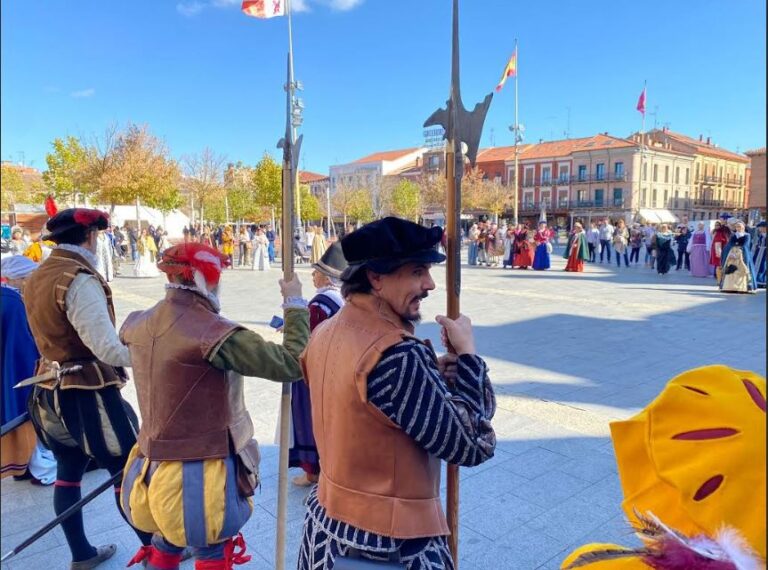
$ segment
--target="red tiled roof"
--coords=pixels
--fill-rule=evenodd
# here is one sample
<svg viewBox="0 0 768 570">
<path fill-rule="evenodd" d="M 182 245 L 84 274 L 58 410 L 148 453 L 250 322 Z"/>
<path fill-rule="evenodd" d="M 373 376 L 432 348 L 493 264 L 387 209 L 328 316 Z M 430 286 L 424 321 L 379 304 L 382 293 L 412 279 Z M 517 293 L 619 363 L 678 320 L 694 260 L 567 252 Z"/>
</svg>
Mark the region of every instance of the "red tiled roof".
<svg viewBox="0 0 768 570">
<path fill-rule="evenodd" d="M 353 162 L 357 164 L 385 161 L 393 161 L 419 150 L 419 147 L 415 147 L 399 150 L 377 152 L 357 160 Z"/>
<path fill-rule="evenodd" d="M 697 153 L 740 162 L 750 162 L 747 157 L 713 145 L 693 138 L 685 135 L 667 130 L 662 132 L 674 140 L 694 147 Z"/>
<path fill-rule="evenodd" d="M 329 179 L 327 175 L 320 174 L 308 171 L 299 171 L 299 181 L 302 183 L 308 183 L 320 181 L 325 179 Z"/>
<path fill-rule="evenodd" d="M 479 164 L 483 163 L 500 161 L 513 160 L 514 158 L 514 146 L 505 146 L 501 147 L 493 147 L 485 149 L 480 149 L 478 153 L 476 162 Z M 525 148 L 531 145 L 518 145 L 518 151 L 521 155 Z"/>
<path fill-rule="evenodd" d="M 766 147 L 762 147 L 760 148 L 746 151 L 745 154 L 748 156 L 753 157 L 751 156 L 765 155 L 766 153 Z"/>
<path fill-rule="evenodd" d="M 528 145 L 524 151 L 520 155 L 520 160 L 525 160 L 554 157 L 566 157 L 579 148 L 579 146 L 591 140 L 592 136 L 587 138 L 568 139 L 549 141 Z"/>
<path fill-rule="evenodd" d="M 633 147 L 638 147 L 638 144 L 630 140 L 612 136 L 605 134 L 597 134 L 580 144 L 573 152 L 583 151 Z"/>
</svg>

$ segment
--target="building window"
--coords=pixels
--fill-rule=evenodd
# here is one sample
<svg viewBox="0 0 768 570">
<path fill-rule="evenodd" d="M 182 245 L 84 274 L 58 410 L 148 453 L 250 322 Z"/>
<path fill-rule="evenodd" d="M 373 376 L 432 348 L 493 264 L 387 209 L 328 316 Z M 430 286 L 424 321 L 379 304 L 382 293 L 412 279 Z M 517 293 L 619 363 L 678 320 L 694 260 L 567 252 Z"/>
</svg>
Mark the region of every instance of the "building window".
<svg viewBox="0 0 768 570">
<path fill-rule="evenodd" d="M 623 190 L 620 188 L 613 188 L 613 205 L 617 207 L 623 207 Z"/>
<path fill-rule="evenodd" d="M 430 155 L 428 158 L 428 168 L 431 169 L 439 169 L 440 163 L 440 159 L 439 155 Z"/>
<path fill-rule="evenodd" d="M 528 208 L 533 208 L 534 204 L 533 193 L 524 193 L 524 206 Z"/>
<path fill-rule="evenodd" d="M 578 180 L 581 181 L 585 181 L 587 176 L 587 166 L 585 165 L 579 165 L 578 170 Z"/>
<path fill-rule="evenodd" d="M 568 183 L 569 175 L 569 166 L 567 165 L 561 165 L 559 168 L 559 183 L 564 184 Z"/>
<path fill-rule="evenodd" d="M 723 176 L 723 166 L 719 167 L 719 177 L 722 181 Z"/>
<path fill-rule="evenodd" d="M 685 183 L 686 185 L 690 184 L 690 170 L 691 169 L 687 168 L 685 170 Z"/>
<path fill-rule="evenodd" d="M 656 182 L 658 181 L 658 165 L 653 165 L 653 181 Z"/>
<path fill-rule="evenodd" d="M 669 196 L 669 192 L 666 188 L 664 191 L 663 207 L 667 207 L 668 205 Z"/>
<path fill-rule="evenodd" d="M 647 181 L 648 176 L 647 169 L 648 165 L 649 164 L 645 163 L 643 165 L 643 172 L 642 177 L 644 181 Z"/>
<path fill-rule="evenodd" d="M 623 178 L 624 172 L 624 166 L 623 162 L 618 162 L 614 163 L 614 178 L 618 180 Z"/>
<path fill-rule="evenodd" d="M 542 168 L 542 184 L 550 184 L 551 182 L 551 167 L 547 166 Z"/>
<path fill-rule="evenodd" d="M 678 184 L 680 183 L 680 169 L 681 168 L 677 167 L 675 169 L 675 183 Z"/>
<path fill-rule="evenodd" d="M 653 207 L 655 208 L 657 204 L 657 190 L 658 189 L 654 188 L 652 190 L 652 200 L 651 207 Z"/>
<path fill-rule="evenodd" d="M 604 180 L 605 176 L 605 164 L 603 163 L 600 163 L 596 164 L 596 170 L 595 172 L 596 176 L 596 180 Z"/>
<path fill-rule="evenodd" d="M 524 174 L 524 186 L 528 187 L 533 186 L 534 168 L 535 167 L 526 167 Z"/>
<path fill-rule="evenodd" d="M 641 191 L 641 204 L 643 207 L 647 206 L 647 190 L 648 189 L 644 188 Z"/>
<path fill-rule="evenodd" d="M 595 202 L 595 206 L 598 207 L 603 206 L 604 202 L 604 190 L 602 189 L 595 189 L 594 194 Z"/>
<path fill-rule="evenodd" d="M 542 205 L 546 207 L 550 207 L 551 205 L 550 192 L 548 191 L 546 192 L 542 192 L 541 195 L 540 200 Z"/>
<path fill-rule="evenodd" d="M 577 193 L 577 205 L 581 205 L 585 203 L 587 199 L 587 191 L 585 190 L 578 190 Z"/>
<path fill-rule="evenodd" d="M 664 182 L 667 183 L 669 182 L 670 168 L 667 164 L 665 167 Z"/>
</svg>

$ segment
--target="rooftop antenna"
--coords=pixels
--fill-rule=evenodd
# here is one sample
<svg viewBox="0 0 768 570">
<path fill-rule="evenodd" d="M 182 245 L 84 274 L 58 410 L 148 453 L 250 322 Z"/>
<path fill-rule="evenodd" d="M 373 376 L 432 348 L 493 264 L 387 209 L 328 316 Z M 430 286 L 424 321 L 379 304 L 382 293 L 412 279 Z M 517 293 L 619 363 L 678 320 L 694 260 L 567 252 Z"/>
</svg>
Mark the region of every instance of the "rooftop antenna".
<svg viewBox="0 0 768 570">
<path fill-rule="evenodd" d="M 491 147 L 495 147 L 495 130 L 496 129 L 492 128 L 490 130 L 490 141 Z"/>
<path fill-rule="evenodd" d="M 651 114 L 650 112 L 649 115 L 652 115 L 654 119 L 654 123 L 653 128 L 655 131 L 657 128 L 657 123 L 658 109 L 658 105 L 654 105 L 654 110 Z"/>
</svg>

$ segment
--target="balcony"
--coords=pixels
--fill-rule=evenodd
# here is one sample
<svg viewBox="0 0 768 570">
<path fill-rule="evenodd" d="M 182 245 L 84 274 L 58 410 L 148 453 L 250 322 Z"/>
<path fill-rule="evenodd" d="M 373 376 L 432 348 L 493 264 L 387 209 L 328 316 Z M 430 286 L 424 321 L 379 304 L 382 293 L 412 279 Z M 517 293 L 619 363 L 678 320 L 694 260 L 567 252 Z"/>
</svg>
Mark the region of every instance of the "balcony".
<svg viewBox="0 0 768 570">
<path fill-rule="evenodd" d="M 557 205 L 553 205 L 549 199 L 543 202 L 545 210 L 549 212 L 556 211 L 564 211 L 568 209 L 569 201 L 567 200 L 561 200 Z M 522 202 L 519 209 L 521 213 L 540 212 L 542 206 L 542 202 Z"/>
<path fill-rule="evenodd" d="M 622 172 L 618 173 L 614 172 L 612 173 L 607 173 L 599 175 L 598 174 L 588 175 L 578 175 L 571 177 L 571 182 L 574 184 L 601 183 L 610 182 L 625 182 L 629 180 L 629 176 L 627 172 Z"/>
<path fill-rule="evenodd" d="M 626 200 L 622 199 L 608 200 L 586 201 L 576 200 L 570 202 L 570 209 L 614 209 L 618 208 L 623 209 L 625 206 Z"/>
<path fill-rule="evenodd" d="M 693 198 L 693 207 L 715 208 L 736 209 L 744 209 L 744 204 L 737 201 L 729 200 L 721 200 L 705 198 Z"/>
<path fill-rule="evenodd" d="M 696 177 L 696 182 L 698 183 L 717 184 L 721 183 L 725 181 L 725 179 L 718 176 L 706 176 L 700 175 Z"/>
</svg>

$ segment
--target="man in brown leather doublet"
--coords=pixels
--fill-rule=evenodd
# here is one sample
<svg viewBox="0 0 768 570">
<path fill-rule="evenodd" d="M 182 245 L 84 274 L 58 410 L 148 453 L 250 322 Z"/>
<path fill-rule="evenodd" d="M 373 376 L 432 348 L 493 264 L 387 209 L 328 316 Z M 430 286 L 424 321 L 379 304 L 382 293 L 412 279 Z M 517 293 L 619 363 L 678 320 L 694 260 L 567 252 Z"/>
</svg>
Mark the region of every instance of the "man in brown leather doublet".
<svg viewBox="0 0 768 570">
<path fill-rule="evenodd" d="M 446 258 L 434 249 L 443 235 L 440 228 L 428 229 L 402 219 L 386 218 L 367 225 L 344 238 L 341 243 L 349 266 L 342 276 L 342 293 L 347 302 L 335 317 L 317 326 L 302 358 L 302 366 L 311 394 L 313 428 L 322 467 L 317 489 L 310 493 L 298 566 L 303 569 L 354 567 L 350 554 L 371 560 L 390 560 L 409 570 L 454 568 L 445 538 L 449 533 L 440 501 L 440 459 L 465 466 L 477 465 L 493 456 L 496 438 L 490 423 L 495 410 L 495 400 L 484 361 L 476 354 L 470 322 L 464 315 L 455 321 L 438 316 L 444 337 L 457 352 L 438 359 L 428 344 L 414 336 L 414 324 L 419 321 L 421 303 L 436 286 L 430 275 L 430 265 Z M 449 376 L 456 380 L 449 393 L 445 380 Z"/>
</svg>

